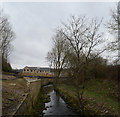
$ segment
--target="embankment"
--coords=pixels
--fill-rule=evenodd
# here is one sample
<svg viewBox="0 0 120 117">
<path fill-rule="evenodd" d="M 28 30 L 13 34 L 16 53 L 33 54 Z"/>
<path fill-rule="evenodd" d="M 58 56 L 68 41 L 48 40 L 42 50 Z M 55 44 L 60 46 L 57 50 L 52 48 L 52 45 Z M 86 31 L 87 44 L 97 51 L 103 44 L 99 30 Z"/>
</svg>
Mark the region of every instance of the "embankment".
<svg viewBox="0 0 120 117">
<path fill-rule="evenodd" d="M 25 97 L 22 103 L 21 103 L 19 107 L 15 113 L 15 115 L 30 115 L 30 113 L 33 107 L 40 92 L 42 86 L 48 84 L 49 82 L 49 80 L 47 79 L 42 79 L 34 81 L 32 83 L 32 80 L 29 84 L 29 91 L 27 95 L 26 94 L 26 99 Z"/>
<path fill-rule="evenodd" d="M 29 78 L 21 78 L 17 79 L 18 78 L 11 80 L 12 79 L 8 80 L 4 80 L 2 81 L 3 85 L 2 87 L 3 89 L 2 93 L 3 93 L 2 101 L 3 107 L 3 116 L 10 115 L 29 115 L 32 108 L 35 103 L 36 99 L 37 98 L 39 93 L 41 89 L 41 86 L 49 83 L 49 79 L 41 79 L 37 80 L 39 79 Z"/>
<path fill-rule="evenodd" d="M 111 115 L 113 116 L 118 115 L 118 106 L 119 104 L 117 98 L 118 100 L 118 90 L 117 83 L 112 81 L 105 80 L 99 79 L 93 79 L 85 83 L 85 88 L 83 97 L 84 99 L 85 112 L 84 110 L 83 114 L 90 115 Z M 72 81 L 71 83 L 67 83 L 70 82 L 66 80 L 61 82 L 59 80 L 59 85 L 57 85 L 56 89 L 63 98 L 67 101 L 69 106 L 78 111 L 79 111 L 78 101 L 76 93 L 76 89 L 75 88 L 72 84 Z"/>
</svg>

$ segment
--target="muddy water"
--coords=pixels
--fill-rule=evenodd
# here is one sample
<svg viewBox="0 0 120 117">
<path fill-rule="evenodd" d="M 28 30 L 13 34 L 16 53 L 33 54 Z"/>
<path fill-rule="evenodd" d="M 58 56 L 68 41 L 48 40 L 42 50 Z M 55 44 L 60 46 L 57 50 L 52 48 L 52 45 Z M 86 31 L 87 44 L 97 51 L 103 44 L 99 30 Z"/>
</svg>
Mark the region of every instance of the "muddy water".
<svg viewBox="0 0 120 117">
<path fill-rule="evenodd" d="M 43 116 L 52 115 L 80 115 L 74 112 L 69 108 L 68 108 L 66 103 L 56 91 L 55 92 L 53 88 L 52 91 L 51 90 L 48 94 L 50 97 L 50 102 L 46 103 L 45 102 L 45 106 L 47 109 L 43 111 Z"/>
</svg>

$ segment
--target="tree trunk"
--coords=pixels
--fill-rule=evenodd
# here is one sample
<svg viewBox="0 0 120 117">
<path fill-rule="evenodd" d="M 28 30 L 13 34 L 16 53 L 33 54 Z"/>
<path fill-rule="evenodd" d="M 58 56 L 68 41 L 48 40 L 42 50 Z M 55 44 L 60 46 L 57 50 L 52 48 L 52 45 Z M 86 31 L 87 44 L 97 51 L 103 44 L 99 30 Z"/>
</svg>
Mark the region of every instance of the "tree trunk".
<svg viewBox="0 0 120 117">
<path fill-rule="evenodd" d="M 79 78 L 77 78 L 76 87 L 76 91 L 78 100 L 78 104 L 80 108 L 81 111 L 85 110 L 84 109 L 83 97 L 84 89 L 84 84 L 83 86 L 80 90 L 79 85 L 80 85 L 79 82 Z M 81 89 L 81 94 L 80 92 Z M 83 82 L 82 83 L 83 85 Z"/>
<path fill-rule="evenodd" d="M 77 94 L 78 102 L 79 108 L 81 106 L 80 99 L 80 94 L 78 86 L 76 92 Z"/>
<path fill-rule="evenodd" d="M 84 102 L 83 97 L 84 89 L 84 85 L 83 85 L 81 94 L 80 95 L 80 100 L 81 108 L 82 112 L 84 109 L 84 105 L 83 100 Z"/>
</svg>

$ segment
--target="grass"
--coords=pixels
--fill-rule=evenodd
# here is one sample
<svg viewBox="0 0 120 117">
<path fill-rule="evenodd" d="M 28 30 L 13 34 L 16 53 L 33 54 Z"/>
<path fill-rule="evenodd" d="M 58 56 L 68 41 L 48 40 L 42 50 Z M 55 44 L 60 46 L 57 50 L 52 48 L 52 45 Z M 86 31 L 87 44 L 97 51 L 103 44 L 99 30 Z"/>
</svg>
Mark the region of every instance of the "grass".
<svg viewBox="0 0 120 117">
<path fill-rule="evenodd" d="M 45 103 L 49 102 L 50 100 L 49 96 L 44 92 L 42 91 L 40 91 L 34 105 L 33 105 L 32 109 L 30 113 L 30 115 L 37 116 L 41 114 L 42 114 L 42 112 L 45 108 Z"/>
<path fill-rule="evenodd" d="M 93 79 L 85 83 L 85 88 L 86 86 L 84 93 L 84 99 L 87 100 L 87 104 L 86 107 L 88 110 L 92 110 L 99 114 L 105 114 L 105 113 L 114 115 L 118 113 L 118 102 L 116 98 L 117 98 L 117 83 L 112 81 L 105 80 L 99 79 Z M 59 87 L 57 88 L 61 90 L 63 94 L 66 93 L 70 95 L 72 97 L 70 98 L 75 97 L 77 100 L 76 94 L 76 90 L 74 86 L 62 83 L 62 84 L 58 86 Z M 111 95 L 111 92 L 114 92 L 114 95 Z"/>
</svg>

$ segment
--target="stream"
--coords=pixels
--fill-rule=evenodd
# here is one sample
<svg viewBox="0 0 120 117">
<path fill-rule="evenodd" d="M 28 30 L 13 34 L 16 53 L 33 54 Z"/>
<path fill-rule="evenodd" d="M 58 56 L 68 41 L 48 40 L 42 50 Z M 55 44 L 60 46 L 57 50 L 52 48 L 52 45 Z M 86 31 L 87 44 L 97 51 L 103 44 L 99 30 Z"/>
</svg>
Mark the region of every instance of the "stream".
<svg viewBox="0 0 120 117">
<path fill-rule="evenodd" d="M 66 115 L 64 116 L 69 115 L 67 116 L 72 115 L 80 115 L 78 113 L 74 112 L 69 108 L 68 107 L 66 103 L 57 92 L 53 89 L 48 93 L 47 93 L 50 97 L 50 102 L 46 103 L 45 102 L 45 106 L 47 109 L 43 111 L 43 117 L 47 116 L 48 115 L 57 115 L 55 116 L 60 115 Z M 54 87 L 51 85 L 46 86 L 44 86 L 49 88 L 50 87 Z"/>
</svg>

